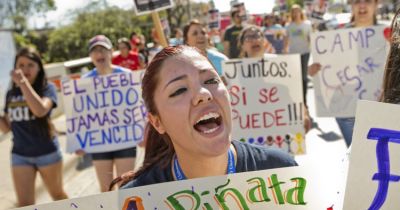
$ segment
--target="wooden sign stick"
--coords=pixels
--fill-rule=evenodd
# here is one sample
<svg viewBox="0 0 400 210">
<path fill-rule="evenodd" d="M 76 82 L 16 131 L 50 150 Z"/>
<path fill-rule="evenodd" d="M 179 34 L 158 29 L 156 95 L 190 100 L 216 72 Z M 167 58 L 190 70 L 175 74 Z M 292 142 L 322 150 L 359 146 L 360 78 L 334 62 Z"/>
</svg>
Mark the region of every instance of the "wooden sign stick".
<svg viewBox="0 0 400 210">
<path fill-rule="evenodd" d="M 164 33 L 159 16 L 157 11 L 152 11 L 152 17 L 154 25 L 155 25 L 156 31 L 157 32 L 160 43 L 163 47 L 167 47 L 168 45 L 168 44 L 165 37 Z"/>
</svg>

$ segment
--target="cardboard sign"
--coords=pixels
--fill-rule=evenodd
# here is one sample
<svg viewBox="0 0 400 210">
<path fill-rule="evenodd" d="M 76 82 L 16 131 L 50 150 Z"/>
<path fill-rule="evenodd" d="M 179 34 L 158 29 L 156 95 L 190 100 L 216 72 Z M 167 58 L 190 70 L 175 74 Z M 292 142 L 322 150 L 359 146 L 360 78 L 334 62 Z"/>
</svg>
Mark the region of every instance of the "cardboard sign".
<svg viewBox="0 0 400 210">
<path fill-rule="evenodd" d="M 117 191 L 110 192 L 98 195 L 54 202 L 53 203 L 22 208 L 18 210 L 42 210 L 99 209 L 127 210 L 162 209 L 178 210 L 187 209 L 205 209 L 209 210 L 218 209 L 226 209 L 261 210 L 266 209 L 295 210 L 326 209 L 331 206 L 331 200 L 335 198 L 335 192 L 330 192 L 324 183 L 328 183 L 325 176 L 315 176 L 314 169 L 309 167 L 292 167 L 286 168 L 240 173 L 223 176 L 211 177 L 188 180 L 152 185 Z"/>
<path fill-rule="evenodd" d="M 210 9 L 208 12 L 208 25 L 209 29 L 219 29 L 220 27 L 220 14 L 218 9 Z"/>
<path fill-rule="evenodd" d="M 0 116 L 3 114 L 3 110 L 5 105 L 5 100 L 7 91 L 11 82 L 10 72 L 13 70 L 14 66 L 14 61 L 16 53 L 15 45 L 11 31 L 0 31 Z"/>
<path fill-rule="evenodd" d="M 287 152 L 295 154 L 304 154 L 305 150 L 303 117 L 304 109 L 302 93 L 300 55 L 276 55 L 271 57 L 240 59 L 230 60 L 223 63 L 224 75 L 228 82 L 228 88 L 230 95 L 232 108 L 233 128 L 233 139 L 254 144 L 277 147 Z"/>
<path fill-rule="evenodd" d="M 396 114 L 400 112 L 400 106 L 395 104 L 390 104 L 368 101 L 359 101 L 357 108 L 357 112 L 353 137 L 345 196 L 344 203 L 344 210 L 362 209 L 375 209 L 388 210 L 399 209 L 400 203 L 399 197 L 400 193 L 400 123 L 400 115 Z"/>
<path fill-rule="evenodd" d="M 136 15 L 140 15 L 147 14 L 154 11 L 158 11 L 166 9 L 173 7 L 173 1 L 171 0 L 134 0 L 134 11 Z"/>
<path fill-rule="evenodd" d="M 122 73 L 75 80 L 66 80 L 62 82 L 62 92 L 64 101 L 67 129 L 67 151 L 72 152 L 81 149 L 89 153 L 112 151 L 133 147 L 143 140 L 144 130 L 146 118 L 146 109 L 143 101 L 141 97 L 141 79 L 144 71 L 136 71 L 129 73 Z"/>
<path fill-rule="evenodd" d="M 232 6 L 232 8 L 237 9 L 239 12 L 239 16 L 241 17 L 242 21 L 246 21 L 248 19 L 247 14 L 247 13 L 244 2 L 237 2 L 239 3 L 234 3 Z"/>
<path fill-rule="evenodd" d="M 317 111 L 317 115 L 321 117 L 355 117 L 356 102 L 358 99 L 373 100 L 377 100 L 380 96 L 385 63 L 389 47 L 384 38 L 384 32 L 385 26 L 375 26 L 377 27 L 347 29 L 332 31 L 313 33 L 311 36 L 311 50 L 314 62 L 322 64 L 321 71 L 314 77 L 315 97 Z"/>
</svg>

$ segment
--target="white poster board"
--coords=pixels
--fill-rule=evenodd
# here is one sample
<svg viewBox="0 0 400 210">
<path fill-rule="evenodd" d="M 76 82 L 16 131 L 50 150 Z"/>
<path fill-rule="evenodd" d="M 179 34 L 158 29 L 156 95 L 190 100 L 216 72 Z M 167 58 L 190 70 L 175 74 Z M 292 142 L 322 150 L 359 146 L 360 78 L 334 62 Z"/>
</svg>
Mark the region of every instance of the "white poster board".
<svg viewBox="0 0 400 210">
<path fill-rule="evenodd" d="M 357 112 L 353 137 L 345 196 L 343 210 L 366 209 L 373 209 L 390 210 L 399 209 L 400 205 L 400 201 L 399 197 L 400 193 L 400 132 L 400 106 L 395 104 L 390 104 L 368 101 L 359 101 L 357 108 Z M 388 175 L 392 176 L 390 182 Z"/>
<path fill-rule="evenodd" d="M 88 153 L 92 153 L 118 150 L 132 147 L 143 140 L 144 130 L 146 119 L 146 109 L 143 101 L 141 97 L 141 79 L 144 71 L 135 71 L 128 73 L 122 73 L 75 80 L 64 80 L 61 85 L 64 102 L 67 128 L 67 151 L 72 152 L 81 149 Z"/>
<path fill-rule="evenodd" d="M 380 95 L 385 63 L 389 47 L 384 38 L 384 32 L 385 26 L 376 26 L 368 28 L 356 28 L 322 32 L 312 33 L 311 38 L 311 50 L 314 62 L 318 62 L 322 65 L 321 70 L 314 78 L 315 97 L 317 112 L 317 116 L 324 117 L 355 117 L 356 102 L 358 99 L 373 100 L 377 100 Z"/>
<path fill-rule="evenodd" d="M 236 59 L 227 61 L 223 63 L 224 75 L 228 82 L 228 89 L 231 98 L 233 125 L 233 139 L 248 143 L 276 147 L 293 154 L 305 154 L 305 149 L 303 117 L 304 109 L 302 93 L 300 55 L 277 55 L 261 58 Z"/>
<path fill-rule="evenodd" d="M 154 11 L 158 11 L 170 8 L 174 5 L 172 0 L 133 0 L 134 4 L 134 11 L 136 15 L 140 15 L 147 14 Z"/>
<path fill-rule="evenodd" d="M 208 28 L 211 29 L 220 29 L 220 22 L 221 16 L 218 9 L 210 9 L 208 12 Z"/>
<path fill-rule="evenodd" d="M 223 176 L 212 177 L 172 182 L 110 192 L 98 195 L 80 198 L 59 201 L 47 204 L 21 208 L 18 210 L 63 210 L 80 209 L 91 210 L 97 209 L 128 210 L 160 210 L 169 209 L 173 210 L 192 209 L 205 209 L 209 210 L 218 209 L 225 209 L 262 210 L 267 209 L 290 210 L 303 210 L 318 209 L 325 210 L 331 207 L 332 201 L 335 199 L 336 193 L 328 190 L 325 186 L 328 180 L 327 177 L 309 167 L 292 167 L 286 168 L 240 173 Z"/>
<path fill-rule="evenodd" d="M 14 66 L 14 61 L 16 53 L 16 50 L 13 38 L 12 33 L 11 31 L 0 31 L 0 116 L 1 114 L 2 116 L 5 103 L 5 99 L 7 91 L 11 82 L 10 73 Z"/>
</svg>

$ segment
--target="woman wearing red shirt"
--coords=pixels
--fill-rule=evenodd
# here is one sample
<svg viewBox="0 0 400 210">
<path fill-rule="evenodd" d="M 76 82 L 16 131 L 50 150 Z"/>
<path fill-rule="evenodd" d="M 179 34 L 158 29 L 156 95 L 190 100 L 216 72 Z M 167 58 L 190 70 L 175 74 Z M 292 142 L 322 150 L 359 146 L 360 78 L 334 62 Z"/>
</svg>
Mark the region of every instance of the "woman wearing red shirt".
<svg viewBox="0 0 400 210">
<path fill-rule="evenodd" d="M 116 56 L 112 59 L 112 64 L 124 67 L 129 69 L 133 71 L 136 70 L 144 68 L 140 65 L 138 53 L 131 51 L 131 46 L 129 40 L 126 38 L 120 38 L 118 41 L 118 48 L 120 52 L 120 54 Z"/>
</svg>

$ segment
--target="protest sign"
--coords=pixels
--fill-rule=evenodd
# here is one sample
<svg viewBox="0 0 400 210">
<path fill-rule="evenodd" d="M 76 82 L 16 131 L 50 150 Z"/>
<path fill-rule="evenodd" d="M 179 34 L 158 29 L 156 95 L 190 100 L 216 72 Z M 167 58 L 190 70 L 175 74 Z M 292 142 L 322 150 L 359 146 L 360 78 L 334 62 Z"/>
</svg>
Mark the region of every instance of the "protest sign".
<svg viewBox="0 0 400 210">
<path fill-rule="evenodd" d="M 385 26 L 374 26 L 376 27 L 345 29 L 341 30 L 313 33 L 311 36 L 311 50 L 314 62 L 322 64 L 321 70 L 314 78 L 315 96 L 317 115 L 321 117 L 354 117 L 355 113 L 356 102 L 358 99 L 373 100 L 377 100 L 380 95 L 385 63 L 389 46 L 384 38 L 384 32 Z"/>
<path fill-rule="evenodd" d="M 10 82 L 11 82 L 10 73 L 14 66 L 14 62 L 16 51 L 13 38 L 12 33 L 11 31 L 0 31 L 0 116 L 3 112 L 3 111 L 5 103 L 6 93 L 9 88 Z"/>
<path fill-rule="evenodd" d="M 303 123 L 304 117 L 304 107 L 302 93 L 300 61 L 299 55 L 280 55 L 261 58 L 253 58 L 229 60 L 223 63 L 224 75 L 228 82 L 228 88 L 230 95 L 232 108 L 233 130 L 233 139 L 254 144 L 277 147 L 287 152 L 295 154 L 305 154 L 304 129 Z"/>
<path fill-rule="evenodd" d="M 244 2 L 235 2 L 237 3 L 233 3 L 231 7 L 233 8 L 231 9 L 235 9 L 239 11 L 239 16 L 241 17 L 242 21 L 247 21 L 248 17 L 247 16 L 247 12 Z"/>
<path fill-rule="evenodd" d="M 155 28 L 157 33 L 157 37 L 158 41 L 161 46 L 166 47 L 168 46 L 164 32 L 163 23 L 162 23 L 158 14 L 158 11 L 167 9 L 173 7 L 173 1 L 171 0 L 134 0 L 134 12 L 138 15 L 142 15 L 146 14 L 151 13 L 153 22 Z"/>
<path fill-rule="evenodd" d="M 399 209 L 400 201 L 398 198 L 400 194 L 400 132 L 400 114 L 400 106 L 395 104 L 390 104 L 368 101 L 358 101 L 357 112 L 353 137 L 347 181 L 343 210 L 364 209 L 375 209 L 388 210 Z"/>
<path fill-rule="evenodd" d="M 165 209 L 175 210 L 190 209 L 205 209 L 209 210 L 218 209 L 222 209 L 226 210 L 230 209 L 257 210 L 269 209 L 290 210 L 301 210 L 320 209 L 325 210 L 331 206 L 331 200 L 334 200 L 336 192 L 328 191 L 325 185 L 328 181 L 325 176 L 320 173 L 315 173 L 315 169 L 308 167 L 292 167 L 286 168 L 233 174 L 222 176 L 210 177 L 158 184 L 111 192 L 89 197 L 58 201 L 53 203 L 22 208 L 18 210 L 51 210 L 55 209 L 59 210 L 82 209 L 88 210 L 93 209 L 120 209 L 124 210 Z"/>
<path fill-rule="evenodd" d="M 173 5 L 173 1 L 171 0 L 134 0 L 134 11 L 136 15 L 141 15 L 150 13 L 156 11 L 163 10 L 169 8 L 171 8 Z"/>
<path fill-rule="evenodd" d="M 146 110 L 144 103 L 141 97 L 141 79 L 144 71 L 134 71 L 130 73 L 113 74 L 102 76 L 73 80 L 66 80 L 62 82 L 62 92 L 64 101 L 67 129 L 67 151 L 72 152 L 81 149 L 89 153 L 112 151 L 132 147 L 142 141 L 144 133 Z"/>
<path fill-rule="evenodd" d="M 209 29 L 215 29 L 213 28 L 219 29 L 220 27 L 220 14 L 218 9 L 210 9 L 208 12 L 208 25 Z"/>
</svg>

